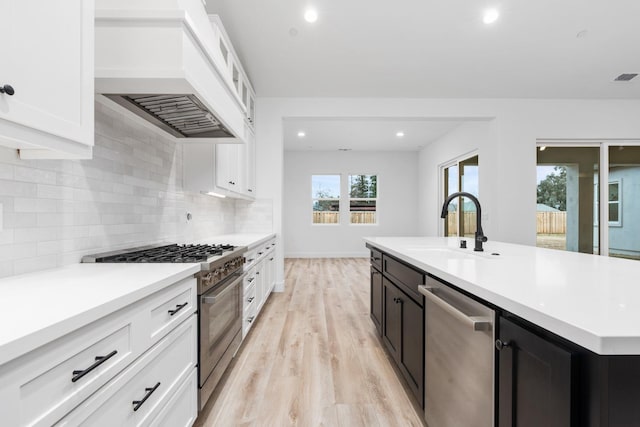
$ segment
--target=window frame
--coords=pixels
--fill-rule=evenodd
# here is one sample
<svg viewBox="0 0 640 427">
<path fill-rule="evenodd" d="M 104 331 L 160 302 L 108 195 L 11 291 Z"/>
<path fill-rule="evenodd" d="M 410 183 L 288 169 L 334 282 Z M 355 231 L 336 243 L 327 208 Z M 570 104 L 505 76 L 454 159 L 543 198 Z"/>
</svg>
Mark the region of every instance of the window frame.
<svg viewBox="0 0 640 427">
<path fill-rule="evenodd" d="M 342 190 L 343 181 L 341 173 L 315 173 L 311 175 L 311 226 L 337 226 L 341 225 L 342 217 L 341 213 L 343 208 L 341 200 Z M 338 185 L 339 192 L 337 198 L 322 198 L 314 197 L 313 190 L 314 176 L 337 176 L 339 180 Z M 316 201 L 333 201 L 337 202 L 338 210 L 337 209 L 338 217 L 337 222 L 322 223 L 318 223 L 314 222 L 314 212 L 313 207 Z M 321 212 L 333 212 L 331 211 L 318 211 Z"/>
<path fill-rule="evenodd" d="M 608 200 L 607 207 L 609 213 L 610 204 L 618 204 L 618 221 L 610 221 L 610 214 L 608 217 L 608 225 L 614 227 L 622 227 L 622 178 L 618 178 L 608 182 L 607 193 L 609 197 L 609 186 L 613 184 L 617 184 L 618 188 L 618 200 L 612 202 L 607 196 L 607 202 Z"/>
<path fill-rule="evenodd" d="M 379 181 L 378 183 L 379 174 L 375 173 L 360 173 L 356 174 L 352 173 L 347 174 L 346 184 L 347 198 L 349 210 L 348 221 L 349 226 L 379 226 L 379 207 L 378 203 L 379 195 Z M 350 181 L 352 176 L 359 176 L 376 177 L 376 198 L 351 198 L 351 183 Z M 375 222 L 369 223 L 354 223 L 350 220 L 352 219 L 351 212 L 351 201 L 375 201 Z"/>
</svg>

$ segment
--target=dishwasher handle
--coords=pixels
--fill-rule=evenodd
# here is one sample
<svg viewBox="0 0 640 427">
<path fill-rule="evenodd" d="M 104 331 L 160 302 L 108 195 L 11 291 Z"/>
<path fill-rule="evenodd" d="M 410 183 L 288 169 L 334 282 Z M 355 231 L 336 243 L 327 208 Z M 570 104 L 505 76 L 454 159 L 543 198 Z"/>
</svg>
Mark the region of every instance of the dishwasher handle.
<svg viewBox="0 0 640 427">
<path fill-rule="evenodd" d="M 473 331 L 483 331 L 490 330 L 492 325 L 492 320 L 490 317 L 482 316 L 469 316 L 436 295 L 434 292 L 437 288 L 420 285 L 418 288 L 420 293 L 424 295 L 428 299 L 435 304 L 462 322 L 468 325 Z"/>
</svg>

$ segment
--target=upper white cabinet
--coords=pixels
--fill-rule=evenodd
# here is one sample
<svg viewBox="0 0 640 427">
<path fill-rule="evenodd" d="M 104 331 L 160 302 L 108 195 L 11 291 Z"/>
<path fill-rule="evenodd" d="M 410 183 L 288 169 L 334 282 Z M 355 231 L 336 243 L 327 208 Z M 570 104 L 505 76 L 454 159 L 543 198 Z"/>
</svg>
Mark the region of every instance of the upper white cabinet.
<svg viewBox="0 0 640 427">
<path fill-rule="evenodd" d="M 255 181 L 255 171 L 248 171 L 251 167 L 255 168 L 255 160 L 250 159 L 248 149 L 253 147 L 253 143 L 241 144 L 224 144 L 191 143 L 183 145 L 183 185 L 185 190 L 226 197 L 252 200 L 256 197 L 254 185 L 250 180 Z"/>
<path fill-rule="evenodd" d="M 254 129 L 255 111 L 255 92 L 240 62 L 218 15 L 208 15 L 215 35 L 216 56 L 220 63 L 220 67 L 223 71 L 226 80 L 233 90 L 234 94 L 241 104 L 245 115 L 245 118 L 251 129 Z"/>
<path fill-rule="evenodd" d="M 0 145 L 20 149 L 21 158 L 90 158 L 94 139 L 94 2 L 85 0 L 0 0 L 3 17 L 0 26 L 0 39 L 2 43 L 2 53 L 0 57 L 0 87 L 8 89 L 0 93 Z"/>
</svg>

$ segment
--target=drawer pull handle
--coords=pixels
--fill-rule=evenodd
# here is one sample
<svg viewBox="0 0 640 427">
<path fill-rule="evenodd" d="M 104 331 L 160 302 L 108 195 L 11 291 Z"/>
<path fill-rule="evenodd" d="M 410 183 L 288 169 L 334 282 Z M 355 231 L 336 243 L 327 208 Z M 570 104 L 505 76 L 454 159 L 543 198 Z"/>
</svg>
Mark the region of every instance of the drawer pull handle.
<svg viewBox="0 0 640 427">
<path fill-rule="evenodd" d="M 393 300 L 396 304 L 400 304 L 404 302 L 403 301 L 401 298 L 394 298 Z"/>
<path fill-rule="evenodd" d="M 270 261 L 273 261 L 275 259 L 272 257 L 271 256 Z"/>
<path fill-rule="evenodd" d="M 247 263 L 250 263 L 254 261 L 256 259 L 252 258 L 250 259 L 249 260 L 248 258 Z"/>
<path fill-rule="evenodd" d="M 248 323 L 252 323 L 254 321 L 255 317 L 256 316 L 252 316 L 248 318 L 247 321 Z"/>
<path fill-rule="evenodd" d="M 505 348 L 510 347 L 512 346 L 511 342 L 507 341 L 503 341 L 499 339 L 495 341 L 495 346 L 498 351 L 502 351 Z"/>
<path fill-rule="evenodd" d="M 258 255 L 262 255 L 264 253 L 262 252 L 258 252 Z"/>
<path fill-rule="evenodd" d="M 253 282 L 254 279 L 255 281 L 255 278 L 253 277 L 249 278 L 248 277 L 248 281 L 249 283 Z"/>
<path fill-rule="evenodd" d="M 14 95 L 15 91 L 14 89 L 11 85 L 5 84 L 7 85 L 0 86 L 0 93 L 5 93 L 10 96 Z"/>
<path fill-rule="evenodd" d="M 184 303 L 179 305 L 176 305 L 176 308 L 172 310 L 168 310 L 169 315 L 172 316 L 179 312 L 182 309 L 188 305 L 188 301 Z"/>
<path fill-rule="evenodd" d="M 251 297 L 247 299 L 247 302 L 250 303 L 254 300 L 255 297 Z"/>
<path fill-rule="evenodd" d="M 150 388 L 145 388 L 145 392 L 146 392 L 145 396 L 140 400 L 135 400 L 131 403 L 134 405 L 133 410 L 136 411 L 142 406 L 145 402 L 156 390 L 160 385 L 162 383 L 158 382 L 154 387 Z"/>
<path fill-rule="evenodd" d="M 117 354 L 117 349 L 105 356 L 96 356 L 95 361 L 92 365 L 87 368 L 83 370 L 75 370 L 72 372 L 73 376 L 71 380 L 72 382 L 76 382 L 90 372 L 98 367 L 109 359 Z"/>
</svg>

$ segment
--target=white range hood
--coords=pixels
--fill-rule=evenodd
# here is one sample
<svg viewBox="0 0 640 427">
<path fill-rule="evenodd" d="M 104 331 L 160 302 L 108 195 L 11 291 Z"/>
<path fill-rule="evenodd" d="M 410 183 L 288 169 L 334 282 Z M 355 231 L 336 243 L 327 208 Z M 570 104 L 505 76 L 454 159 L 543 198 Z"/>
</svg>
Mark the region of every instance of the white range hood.
<svg viewBox="0 0 640 427">
<path fill-rule="evenodd" d="M 95 90 L 178 138 L 202 142 L 244 143 L 245 139 L 245 122 L 246 108 L 233 89 L 227 62 L 218 48 L 220 33 L 211 23 L 201 0 L 97 0 L 95 28 Z"/>
</svg>

